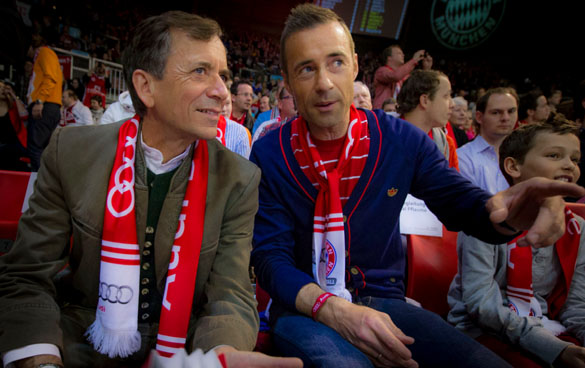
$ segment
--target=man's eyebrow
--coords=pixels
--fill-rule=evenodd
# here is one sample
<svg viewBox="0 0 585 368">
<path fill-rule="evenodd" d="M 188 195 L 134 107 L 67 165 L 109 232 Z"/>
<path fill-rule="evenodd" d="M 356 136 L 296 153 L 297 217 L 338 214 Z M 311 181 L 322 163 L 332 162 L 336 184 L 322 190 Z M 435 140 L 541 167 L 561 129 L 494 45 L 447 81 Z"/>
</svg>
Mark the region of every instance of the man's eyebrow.
<svg viewBox="0 0 585 368">
<path fill-rule="evenodd" d="M 209 69 L 213 68 L 212 67 L 212 64 L 206 61 L 198 61 L 194 64 L 194 68 L 203 67 Z"/>
<path fill-rule="evenodd" d="M 347 55 L 344 53 L 340 51 L 336 51 L 338 52 L 333 52 L 327 55 L 328 58 L 342 56 L 347 58 Z"/>
<path fill-rule="evenodd" d="M 294 65 L 293 70 L 299 69 L 298 68 L 311 63 L 314 62 L 314 59 L 308 59 L 301 61 Z M 347 54 L 343 52 L 339 51 L 335 51 L 337 52 L 333 52 L 327 55 L 327 58 L 336 57 L 343 56 L 341 57 L 348 58 Z"/>
<path fill-rule="evenodd" d="M 311 63 L 313 62 L 313 59 L 308 59 L 299 62 L 295 65 L 294 66 L 293 70 L 295 70 L 301 67 Z"/>
<path fill-rule="evenodd" d="M 224 76 L 230 77 L 228 76 L 230 76 L 230 72 L 228 68 L 224 68 L 226 69 L 223 69 L 219 71 L 219 75 Z"/>
</svg>

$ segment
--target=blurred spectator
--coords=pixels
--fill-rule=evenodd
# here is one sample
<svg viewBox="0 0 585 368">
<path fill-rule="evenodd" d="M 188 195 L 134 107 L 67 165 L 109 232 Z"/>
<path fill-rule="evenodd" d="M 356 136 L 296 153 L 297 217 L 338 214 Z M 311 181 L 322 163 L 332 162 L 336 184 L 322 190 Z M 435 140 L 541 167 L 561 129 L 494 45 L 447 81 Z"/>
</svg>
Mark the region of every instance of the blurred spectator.
<svg viewBox="0 0 585 368">
<path fill-rule="evenodd" d="M 68 83 L 68 88 L 72 89 L 79 98 L 83 97 L 85 93 L 85 88 L 81 82 L 79 78 L 72 78 Z"/>
<path fill-rule="evenodd" d="M 254 119 L 250 110 L 254 96 L 252 87 L 250 83 L 246 81 L 233 82 L 231 89 L 232 99 L 232 112 L 230 119 L 244 126 L 250 130 L 253 126 Z"/>
<path fill-rule="evenodd" d="M 457 147 L 460 147 L 469 141 L 469 139 L 464 129 L 467 124 L 468 120 L 468 102 L 462 97 L 458 96 L 453 99 L 454 106 L 449 118 L 449 122 L 447 126 L 448 135 L 452 136 L 455 140 L 457 144 Z"/>
<path fill-rule="evenodd" d="M 9 81 L 0 81 L 0 170 L 27 171 L 29 170 L 26 164 L 22 159 L 27 156 L 26 146 L 27 144 L 27 130 L 25 124 L 28 114 L 25 106 L 15 94 L 12 88 L 12 83 Z"/>
<path fill-rule="evenodd" d="M 97 95 L 102 97 L 102 107 L 106 108 L 106 92 L 109 87 L 110 89 L 109 80 L 106 76 L 106 71 L 105 66 L 101 63 L 97 63 L 92 74 L 84 76 L 85 92 L 83 99 L 83 104 L 86 106 L 90 106 L 90 100 L 92 96 Z"/>
<path fill-rule="evenodd" d="M 546 98 L 540 90 L 534 90 L 520 96 L 518 115 L 519 120 L 515 128 L 523 125 L 532 124 L 538 122 L 543 122 L 547 120 L 551 112 Z"/>
<path fill-rule="evenodd" d="M 222 106 L 221 114 L 225 120 L 226 124 L 223 127 L 221 117 L 217 127 L 218 133 L 216 139 L 226 146 L 229 150 L 238 154 L 247 159 L 249 158 L 251 147 L 251 133 L 243 126 L 230 119 L 232 102 L 230 92 L 228 95 Z"/>
<path fill-rule="evenodd" d="M 444 128 L 447 124 L 453 105 L 451 94 L 451 85 L 448 78 L 444 73 L 434 70 L 415 70 L 405 82 L 397 98 L 398 106 L 398 111 L 403 117 L 403 119 L 424 131 L 434 141 L 441 152 L 449 162 L 449 166 L 458 169 L 458 160 L 456 152 L 456 144 L 453 138 L 445 134 Z"/>
<path fill-rule="evenodd" d="M 33 66 L 33 62 L 30 60 L 25 60 L 22 73 L 18 76 L 15 88 L 16 94 L 22 101 L 26 101 L 30 82 L 32 76 Z"/>
<path fill-rule="evenodd" d="M 93 124 L 97 125 L 98 124 L 99 124 L 104 113 L 104 109 L 102 106 L 102 100 L 101 96 L 96 95 L 91 97 L 91 105 L 90 109 L 92 117 Z"/>
<path fill-rule="evenodd" d="M 425 50 L 420 50 L 415 53 L 412 59 L 405 63 L 404 54 L 399 45 L 391 45 L 384 50 L 382 56 L 384 64 L 376 70 L 374 80 L 374 97 L 373 108 L 381 108 L 383 101 L 389 98 L 396 98 L 400 90 L 403 83 L 414 68 L 425 56 Z"/>
<path fill-rule="evenodd" d="M 372 108 L 372 104 L 370 92 L 367 86 L 363 82 L 359 81 L 354 81 L 354 87 L 353 104 L 357 107 L 369 110 L 373 109 Z"/>
<path fill-rule="evenodd" d="M 90 109 L 79 101 L 78 97 L 73 90 L 68 89 L 63 92 L 62 101 L 63 103 L 62 118 L 59 126 L 78 125 L 93 125 L 92 114 Z"/>
<path fill-rule="evenodd" d="M 37 171 L 40 165 L 40 158 L 43 151 L 49 142 L 50 136 L 59 123 L 60 119 L 60 109 L 62 96 L 63 76 L 58 58 L 54 51 L 46 46 L 46 41 L 41 35 L 33 35 L 33 40 L 32 45 L 29 50 L 29 56 L 33 58 L 33 75 L 29 89 L 30 93 L 27 100 L 29 104 L 29 112 L 27 146 L 31 163 L 32 170 Z"/>
<path fill-rule="evenodd" d="M 548 99 L 548 101 L 549 107 L 551 112 L 554 113 L 557 111 L 557 107 L 560 103 L 562 99 L 562 91 L 560 90 L 553 90 L 551 94 Z"/>
<path fill-rule="evenodd" d="M 262 95 L 264 96 L 260 97 L 258 114 L 261 113 L 265 112 L 271 109 L 270 98 L 270 96 L 268 95 Z"/>
<path fill-rule="evenodd" d="M 395 99 L 393 98 L 389 98 L 385 100 L 382 105 L 382 108 L 386 113 L 395 112 L 397 111 L 397 103 Z"/>
<path fill-rule="evenodd" d="M 71 50 L 77 46 L 75 42 L 73 37 L 71 36 L 69 32 L 70 26 L 68 25 L 64 25 L 63 28 L 61 35 L 59 39 L 59 46 L 64 49 L 67 50 Z"/>
<path fill-rule="evenodd" d="M 252 144 L 263 137 L 271 131 L 278 128 L 285 123 L 297 115 L 296 105 L 293 97 L 285 87 L 282 87 L 277 97 L 277 106 L 272 110 L 278 112 L 278 115 L 272 119 L 264 122 L 257 128 L 253 135 Z"/>
<path fill-rule="evenodd" d="M 460 166 L 460 173 L 477 186 L 493 194 L 510 187 L 500 170 L 498 155 L 499 148 L 504 139 L 511 133 L 518 117 L 518 97 L 514 89 L 508 88 L 497 88 L 488 90 L 478 101 L 476 108 L 476 119 L 478 130 L 478 136 L 472 141 L 457 150 Z"/>
<path fill-rule="evenodd" d="M 118 100 L 110 105 L 106 110 L 103 115 L 101 119 L 100 124 L 108 124 L 124 120 L 124 121 L 129 119 L 135 115 L 135 111 L 132 102 L 131 97 L 128 91 L 124 91 L 119 95 Z"/>
</svg>

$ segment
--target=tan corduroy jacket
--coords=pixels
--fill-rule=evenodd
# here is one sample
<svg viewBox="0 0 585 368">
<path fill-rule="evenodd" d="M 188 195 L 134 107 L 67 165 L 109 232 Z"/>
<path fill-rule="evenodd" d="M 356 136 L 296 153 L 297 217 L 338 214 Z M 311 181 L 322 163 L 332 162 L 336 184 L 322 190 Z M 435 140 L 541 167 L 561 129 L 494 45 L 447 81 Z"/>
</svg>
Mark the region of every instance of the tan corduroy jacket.
<svg viewBox="0 0 585 368">
<path fill-rule="evenodd" d="M 78 316 L 81 310 L 83 330 L 94 320 L 98 296 L 101 236 L 108 183 L 113 164 L 120 123 L 101 126 L 86 126 L 57 129 L 43 155 L 41 168 L 29 203 L 30 208 L 21 218 L 17 238 L 11 251 L 0 259 L 0 353 L 36 343 L 51 343 L 63 349 L 63 335 L 60 325 L 60 314 L 73 307 Z M 250 351 L 255 345 L 259 321 L 248 272 L 254 216 L 258 206 L 258 185 L 261 172 L 255 165 L 226 149 L 213 139 L 209 143 L 209 172 L 204 231 L 192 313 L 187 340 L 187 350 L 198 348 L 205 350 L 223 344 Z M 190 169 L 192 151 L 175 173 L 162 209 L 155 240 L 155 266 L 158 289 L 162 296 L 175 232 Z M 135 198 L 138 241 L 142 252 L 144 246 L 148 198 L 145 163 L 141 146 L 137 143 Z M 72 272 L 61 280 L 57 290 L 53 278 L 67 264 Z M 69 242 L 71 234 L 74 239 L 71 248 Z"/>
</svg>

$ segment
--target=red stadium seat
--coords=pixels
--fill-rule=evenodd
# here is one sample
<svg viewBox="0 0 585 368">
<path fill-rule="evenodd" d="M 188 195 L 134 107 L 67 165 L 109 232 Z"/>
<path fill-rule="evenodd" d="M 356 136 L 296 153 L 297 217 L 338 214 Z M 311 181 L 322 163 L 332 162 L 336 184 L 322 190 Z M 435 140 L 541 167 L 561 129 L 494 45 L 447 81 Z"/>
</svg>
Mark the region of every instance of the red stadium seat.
<svg viewBox="0 0 585 368">
<path fill-rule="evenodd" d="M 0 239 L 9 239 L 14 240 L 16 237 L 18 222 L 21 216 L 23 204 L 31 172 L 21 172 L 0 170 Z"/>
<path fill-rule="evenodd" d="M 447 301 L 447 294 L 452 280 L 457 271 L 457 253 L 456 249 L 457 233 L 448 231 L 443 226 L 443 237 L 437 237 L 417 235 L 407 235 L 407 281 L 406 296 L 420 302 L 422 307 L 444 317 L 448 314 L 449 308 Z"/>
<path fill-rule="evenodd" d="M 276 353 L 274 346 L 273 347 L 270 331 L 259 331 L 256 344 L 254 351 L 256 351 L 271 355 L 275 355 Z M 255 295 L 258 304 L 257 309 L 259 313 L 265 312 L 267 307 L 270 300 L 270 297 L 267 292 L 260 287 L 258 283 L 256 283 Z"/>
</svg>

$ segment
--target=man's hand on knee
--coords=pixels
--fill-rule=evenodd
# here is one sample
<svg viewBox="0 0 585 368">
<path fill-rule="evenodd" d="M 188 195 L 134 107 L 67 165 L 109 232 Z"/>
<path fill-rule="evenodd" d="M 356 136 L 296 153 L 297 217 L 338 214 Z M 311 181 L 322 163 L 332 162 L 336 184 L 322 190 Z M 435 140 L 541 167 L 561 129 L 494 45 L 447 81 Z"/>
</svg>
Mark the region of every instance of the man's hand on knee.
<svg viewBox="0 0 585 368">
<path fill-rule="evenodd" d="M 388 314 L 380 312 L 368 307 L 353 304 L 341 298 L 334 298 L 326 308 L 331 312 L 321 314 L 318 320 L 335 329 L 338 333 L 368 356 L 376 366 L 391 367 L 397 366 L 408 367 L 418 367 L 417 363 L 412 359 L 412 355 L 406 345 L 414 343 L 414 339 L 404 334 L 393 322 Z"/>
<path fill-rule="evenodd" d="M 412 355 L 406 345 L 414 343 L 414 339 L 405 335 L 392 321 L 389 315 L 364 306 L 355 305 L 345 299 L 337 297 L 330 297 L 316 315 L 316 320 L 335 330 L 344 338 L 366 354 L 376 366 L 389 367 L 393 366 L 418 367 L 417 363 L 412 359 Z M 301 289 L 296 300 L 296 306 L 299 311 L 311 316 L 312 306 L 323 291 L 317 284 L 308 284 Z"/>
</svg>

